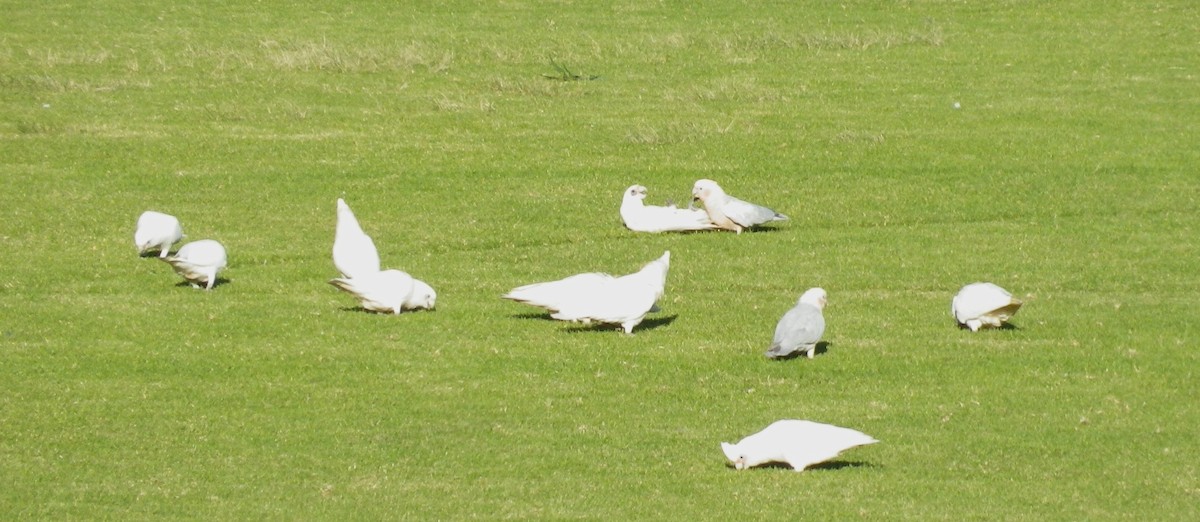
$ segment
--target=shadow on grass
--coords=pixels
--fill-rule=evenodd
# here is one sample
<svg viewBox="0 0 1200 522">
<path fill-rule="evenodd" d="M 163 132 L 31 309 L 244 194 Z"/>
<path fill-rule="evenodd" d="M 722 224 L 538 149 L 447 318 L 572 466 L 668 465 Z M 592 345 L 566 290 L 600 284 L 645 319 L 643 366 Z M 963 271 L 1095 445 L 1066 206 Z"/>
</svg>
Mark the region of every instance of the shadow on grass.
<svg viewBox="0 0 1200 522">
<path fill-rule="evenodd" d="M 583 325 L 573 326 L 563 329 L 568 333 L 603 332 L 615 330 L 623 332 L 619 325 L 602 323 L 594 323 L 590 325 Z M 633 335 L 641 331 L 652 329 L 672 323 L 679 316 L 675 315 L 642 320 L 633 330 Z"/>
<path fill-rule="evenodd" d="M 593 323 L 589 325 L 578 324 L 564 328 L 564 332 L 573 333 L 598 332 L 614 330 L 612 329 L 621 330 L 619 325 L 603 323 Z M 662 326 L 668 325 L 677 319 L 677 315 L 658 317 L 644 320 L 633 329 L 635 334 L 639 331 L 656 328 Z M 523 313 L 509 316 L 516 319 L 559 321 L 551 317 L 551 313 L 538 313 Z"/>
<path fill-rule="evenodd" d="M 869 462 L 859 461 L 853 461 L 833 460 L 812 465 L 804 469 L 805 473 L 816 471 L 834 471 L 849 468 L 859 468 L 864 467 L 868 468 L 877 467 Z M 751 469 L 762 469 L 783 470 L 794 472 L 793 468 L 788 464 L 780 462 L 774 462 L 756 466 Z M 733 469 L 734 467 L 732 463 L 727 463 L 727 467 Z"/>
<path fill-rule="evenodd" d="M 215 289 L 223 285 L 230 283 L 229 279 L 221 277 L 217 277 L 211 289 Z M 192 283 L 185 280 L 180 282 L 175 285 L 177 287 L 192 287 Z M 198 289 L 205 289 L 205 285 L 200 285 Z"/>
<path fill-rule="evenodd" d="M 985 327 L 980 329 L 981 331 L 986 330 L 1002 330 L 1007 331 L 1020 330 L 1022 329 L 1018 326 L 1008 322 L 1004 322 L 1000 327 Z M 954 321 L 959 330 L 965 330 L 969 331 L 970 329 L 967 325 Z"/>
<path fill-rule="evenodd" d="M 819 341 L 814 350 L 814 357 L 825 354 L 833 344 L 825 341 Z M 803 351 L 797 351 L 782 357 L 772 359 L 778 361 L 790 360 L 798 358 L 807 358 Z"/>
<path fill-rule="evenodd" d="M 398 315 L 389 311 L 387 312 L 369 310 L 361 306 L 345 306 L 337 308 L 339 311 L 344 312 L 363 313 L 385 315 Z M 430 312 L 436 312 L 436 308 L 432 309 L 404 309 L 400 315 L 407 315 L 415 313 Z"/>
</svg>

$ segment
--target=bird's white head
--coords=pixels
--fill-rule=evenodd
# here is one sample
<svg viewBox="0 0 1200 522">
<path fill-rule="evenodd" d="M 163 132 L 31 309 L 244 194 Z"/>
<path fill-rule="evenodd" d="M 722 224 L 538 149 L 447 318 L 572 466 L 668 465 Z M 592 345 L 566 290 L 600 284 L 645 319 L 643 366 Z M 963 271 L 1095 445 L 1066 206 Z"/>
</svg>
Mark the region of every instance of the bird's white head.
<svg viewBox="0 0 1200 522">
<path fill-rule="evenodd" d="M 799 303 L 804 303 L 812 305 L 823 310 L 827 302 L 827 292 L 823 289 L 818 287 L 816 288 L 812 288 L 803 293 L 799 299 Z"/>
<path fill-rule="evenodd" d="M 645 186 L 637 185 L 632 185 L 625 190 L 623 197 L 623 199 L 627 201 L 632 200 L 644 200 L 647 196 L 647 189 Z"/>
<path fill-rule="evenodd" d="M 722 442 L 721 444 L 722 450 L 729 461 L 738 470 L 742 470 L 746 468 L 747 458 L 741 450 L 740 451 L 739 445 Z"/>
<path fill-rule="evenodd" d="M 410 300 L 414 307 L 418 309 L 427 309 L 431 310 L 435 308 L 437 295 L 432 287 L 420 280 L 414 280 L 414 286 L 412 296 Z"/>
<path fill-rule="evenodd" d="M 693 199 L 707 202 L 710 197 L 717 194 L 725 194 L 721 188 L 715 181 L 707 179 L 702 179 L 695 182 L 692 191 Z"/>
</svg>

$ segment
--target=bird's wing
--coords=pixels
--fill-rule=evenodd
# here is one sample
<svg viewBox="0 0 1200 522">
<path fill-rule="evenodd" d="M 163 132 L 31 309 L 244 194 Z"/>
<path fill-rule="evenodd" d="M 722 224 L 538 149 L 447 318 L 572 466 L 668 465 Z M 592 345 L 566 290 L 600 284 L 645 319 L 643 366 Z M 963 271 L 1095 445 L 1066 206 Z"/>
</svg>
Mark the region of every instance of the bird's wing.
<svg viewBox="0 0 1200 522">
<path fill-rule="evenodd" d="M 622 214 L 627 227 L 634 231 L 645 232 L 660 232 L 706 230 L 715 228 L 705 211 L 656 206 L 645 206 Z"/>
<path fill-rule="evenodd" d="M 578 301 L 587 300 L 590 296 L 598 294 L 605 284 L 613 280 L 611 275 L 600 273 L 584 273 L 554 281 L 530 284 L 518 287 L 501 297 L 553 311 L 557 311 Z"/>
<path fill-rule="evenodd" d="M 745 227 L 749 227 L 772 221 L 789 219 L 786 216 L 768 208 L 741 200 L 732 196 L 727 196 L 723 209 L 726 216 L 739 225 Z"/>
<path fill-rule="evenodd" d="M 964 287 L 955 297 L 952 302 L 952 310 L 957 320 L 961 323 L 971 319 L 977 318 L 1003 308 L 1013 305 L 1014 301 L 1010 293 L 998 286 L 990 283 L 974 283 Z"/>
</svg>

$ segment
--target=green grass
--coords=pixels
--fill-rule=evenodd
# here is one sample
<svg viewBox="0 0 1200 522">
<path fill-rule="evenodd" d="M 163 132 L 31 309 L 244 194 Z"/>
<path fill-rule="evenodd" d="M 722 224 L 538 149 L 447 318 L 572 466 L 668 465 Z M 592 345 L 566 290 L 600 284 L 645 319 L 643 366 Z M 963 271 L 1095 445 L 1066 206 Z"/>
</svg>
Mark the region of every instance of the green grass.
<svg viewBox="0 0 1200 522">
<path fill-rule="evenodd" d="M 692 519 L 1192 520 L 1200 516 L 1199 343 L 1200 76 L 1195 50 L 1200 8 L 1188 1 L 675 3 L 620 2 L 190 3 L 0 1 L 0 267 L 0 517 L 7 519 L 461 519 L 474 518 Z M 662 310 L 632 336 L 544 320 L 498 296 L 515 286 L 586 271 L 631 272 L 669 248 L 674 256 Z M 365 313 L 327 283 L 337 197 L 346 197 L 390 266 L 403 269 L 439 289 L 438 311 L 394 317 Z M 684 202 L 697 178 L 716 178 L 730 193 L 789 214 L 792 220 L 751 234 L 636 235 L 621 228 L 619 191 L 636 182 L 650 187 L 650 199 Z M 718 448 L 781 418 L 805 418 L 861 429 L 883 443 L 846 453 L 832 466 L 797 474 L 779 469 L 733 472 Z M 146 208 L 178 215 L 190 239 L 220 239 L 230 251 L 229 283 L 205 293 L 187 288 L 163 263 L 135 256 L 132 225 Z M 827 353 L 811 361 L 772 362 L 762 357 L 777 318 L 811 285 L 829 290 Z M 1012 329 L 974 334 L 953 328 L 947 306 L 960 285 L 991 279 L 1027 300 Z"/>
</svg>

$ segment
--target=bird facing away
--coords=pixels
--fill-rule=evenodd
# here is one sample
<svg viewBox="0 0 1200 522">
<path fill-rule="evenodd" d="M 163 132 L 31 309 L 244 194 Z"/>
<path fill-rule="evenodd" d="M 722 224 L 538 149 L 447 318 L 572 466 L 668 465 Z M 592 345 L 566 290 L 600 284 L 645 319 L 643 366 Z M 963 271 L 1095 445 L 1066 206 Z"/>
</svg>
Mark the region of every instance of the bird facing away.
<svg viewBox="0 0 1200 522">
<path fill-rule="evenodd" d="M 785 463 L 798 473 L 810 466 L 833 459 L 841 453 L 855 447 L 877 443 L 873 437 L 852 429 L 804 420 L 781 420 L 773 423 L 761 431 L 746 437 L 735 444 L 722 442 L 721 447 L 726 457 L 738 471 L 770 463 Z"/>
<path fill-rule="evenodd" d="M 1011 293 L 992 283 L 982 282 L 965 285 L 952 300 L 951 312 L 960 326 L 965 326 L 974 332 L 984 327 L 990 327 L 999 328 L 1011 318 L 1023 304 L 1020 300 L 1013 298 Z"/>
<path fill-rule="evenodd" d="M 368 235 L 364 233 L 355 216 L 343 199 L 339 198 L 337 202 L 337 220 L 334 243 L 332 252 L 334 265 L 345 278 L 354 278 L 377 273 L 381 270 L 379 254 L 373 241 Z"/>
<path fill-rule="evenodd" d="M 365 310 L 384 313 L 400 314 L 413 293 L 415 280 L 408 274 L 398 270 L 391 269 L 351 278 L 336 278 L 329 281 L 331 285 L 354 296 Z"/>
<path fill-rule="evenodd" d="M 214 240 L 204 239 L 185 244 L 175 255 L 161 258 L 172 266 L 174 270 L 195 288 L 199 288 L 203 285 L 206 290 L 211 290 L 215 283 L 218 272 L 225 268 L 227 264 L 227 257 L 225 248 L 218 242 Z"/>
<path fill-rule="evenodd" d="M 139 255 L 144 255 L 157 248 L 159 252 L 159 257 L 164 258 L 168 256 L 171 245 L 181 240 L 184 236 L 179 220 L 174 216 L 154 211 L 145 211 L 139 217 L 134 237 L 135 246 L 139 249 Z"/>
<path fill-rule="evenodd" d="M 776 359 L 784 357 L 798 351 L 803 351 L 810 360 L 814 357 L 817 343 L 821 340 L 825 327 L 823 312 L 827 299 L 826 291 L 820 288 L 811 288 L 801 295 L 796 305 L 781 318 L 777 325 L 772 343 L 765 355 L 769 358 Z"/>
<path fill-rule="evenodd" d="M 787 220 L 788 217 L 768 208 L 747 202 L 729 195 L 714 181 L 706 179 L 702 179 L 695 182 L 692 192 L 694 200 L 702 201 L 706 211 L 712 223 L 719 228 L 734 231 L 738 233 L 747 228 L 773 221 Z"/>
<path fill-rule="evenodd" d="M 706 212 L 699 209 L 680 209 L 673 206 L 661 206 L 645 205 L 644 201 L 647 196 L 647 188 L 640 185 L 632 185 L 625 190 L 620 210 L 621 217 L 626 227 L 633 231 L 655 233 L 677 231 L 685 231 L 708 230 L 716 228 L 710 220 Z"/>
<path fill-rule="evenodd" d="M 402 305 L 402 310 L 410 310 L 427 309 L 431 310 L 435 308 L 437 294 L 431 286 L 421 280 L 413 279 L 413 289 L 409 297 Z"/>
<path fill-rule="evenodd" d="M 645 265 L 639 272 L 619 277 L 598 273 L 586 273 L 551 282 L 537 283 L 518 287 L 501 297 L 547 309 L 554 319 L 589 324 L 593 322 L 620 325 L 626 334 L 632 334 L 632 329 L 643 320 L 645 315 L 654 309 L 656 301 L 663 296 L 670 262 L 670 252 L 668 250 L 659 258 Z"/>
</svg>

